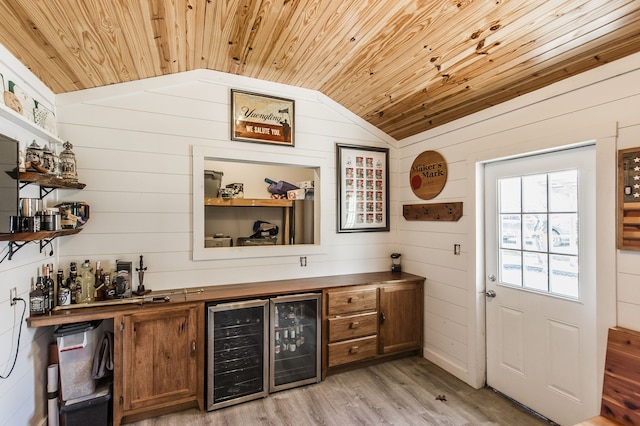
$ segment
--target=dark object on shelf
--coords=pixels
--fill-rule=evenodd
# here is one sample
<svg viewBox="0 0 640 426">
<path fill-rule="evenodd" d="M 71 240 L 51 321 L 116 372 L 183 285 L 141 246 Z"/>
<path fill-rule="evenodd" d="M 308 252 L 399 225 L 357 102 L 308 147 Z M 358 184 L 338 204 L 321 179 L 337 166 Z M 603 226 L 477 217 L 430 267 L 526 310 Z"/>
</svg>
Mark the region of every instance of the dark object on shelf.
<svg viewBox="0 0 640 426">
<path fill-rule="evenodd" d="M 135 269 L 138 273 L 139 283 L 137 290 L 134 293 L 139 296 L 149 293 L 152 290 L 146 290 L 143 283 L 144 279 L 144 274 L 147 269 L 148 268 L 143 266 L 143 257 L 144 256 L 140 255 L 139 267 Z"/>
<path fill-rule="evenodd" d="M 393 253 L 391 254 L 392 264 L 391 271 L 394 272 L 401 272 L 401 265 L 400 260 L 401 254 L 399 253 Z"/>
<path fill-rule="evenodd" d="M 295 190 L 300 188 L 297 186 L 282 180 L 277 182 L 268 178 L 264 178 L 265 182 L 269 184 L 268 190 L 271 194 L 286 195 L 288 190 Z"/>
<path fill-rule="evenodd" d="M 273 237 L 277 235 L 279 231 L 279 229 L 277 225 L 272 224 L 268 222 L 258 220 L 258 221 L 254 222 L 253 229 L 254 234 L 252 234 L 250 238 L 264 238 Z"/>
</svg>

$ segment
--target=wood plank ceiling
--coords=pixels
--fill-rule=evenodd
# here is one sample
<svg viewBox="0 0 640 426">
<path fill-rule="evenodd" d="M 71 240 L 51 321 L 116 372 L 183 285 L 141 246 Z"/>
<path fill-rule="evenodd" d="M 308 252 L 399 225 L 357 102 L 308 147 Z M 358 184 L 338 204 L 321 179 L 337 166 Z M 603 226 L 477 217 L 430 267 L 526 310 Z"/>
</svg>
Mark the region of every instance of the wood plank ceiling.
<svg viewBox="0 0 640 426">
<path fill-rule="evenodd" d="M 0 0 L 0 42 L 56 94 L 201 68 L 205 68 L 318 90 L 396 139 L 408 137 L 640 50 L 640 0 L 627 0 L 305 0 Z"/>
</svg>

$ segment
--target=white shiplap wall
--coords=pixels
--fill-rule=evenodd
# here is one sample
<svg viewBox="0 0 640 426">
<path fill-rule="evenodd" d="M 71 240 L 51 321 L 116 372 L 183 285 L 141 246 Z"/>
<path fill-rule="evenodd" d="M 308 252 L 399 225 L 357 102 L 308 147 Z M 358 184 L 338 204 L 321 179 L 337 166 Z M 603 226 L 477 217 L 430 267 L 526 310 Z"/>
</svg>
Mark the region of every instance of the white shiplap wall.
<svg viewBox="0 0 640 426">
<path fill-rule="evenodd" d="M 155 290 L 188 287 L 382 270 L 390 266 L 389 254 L 396 248 L 395 232 L 377 233 L 336 234 L 334 144 L 338 142 L 387 147 L 393 140 L 316 92 L 204 70 L 191 72 L 61 95 L 57 97 L 58 124 L 62 135 L 74 144 L 80 178 L 87 186 L 82 192 L 71 196 L 91 204 L 91 219 L 81 234 L 60 242 L 61 264 L 86 258 L 112 265 L 116 258 L 136 262 L 141 254 L 148 268 L 144 285 Z M 223 152 L 233 151 L 237 157 L 262 155 L 287 161 L 290 156 L 313 158 L 321 167 L 322 254 L 308 256 L 308 267 L 301 268 L 298 256 L 192 261 L 192 149 L 196 145 Z M 296 116 L 296 147 L 290 147 L 230 141 L 229 101 L 231 88 L 246 90 L 294 99 Z M 392 224 L 399 218 L 394 210 Z"/>
<path fill-rule="evenodd" d="M 596 230 L 597 260 L 598 311 L 597 315 L 600 369 L 607 327 L 616 324 L 640 330 L 640 298 L 637 288 L 640 271 L 639 252 L 617 251 L 615 245 L 615 208 L 616 150 L 640 145 L 640 86 L 636 83 L 640 78 L 640 55 L 634 55 L 513 100 L 413 137 L 400 141 L 398 176 L 407 176 L 413 159 L 424 150 L 438 150 L 449 164 L 449 179 L 442 193 L 431 202 L 464 201 L 464 216 L 459 222 L 445 223 L 398 221 L 398 233 L 404 266 L 413 272 L 427 277 L 425 306 L 425 356 L 470 384 L 480 387 L 484 380 L 484 282 L 482 244 L 482 215 L 475 212 L 482 204 L 482 177 L 478 163 L 593 140 L 597 147 Z M 399 205 L 419 202 L 411 191 L 408 180 L 401 180 L 397 189 Z M 454 243 L 462 244 L 462 256 L 453 256 Z"/>
<path fill-rule="evenodd" d="M 55 262 L 55 257 L 51 258 L 46 253 L 40 254 L 38 244 L 27 244 L 11 260 L 5 259 L 0 265 L 0 374 L 6 378 L 12 366 L 20 329 L 22 327 L 18 356 L 15 367 L 7 379 L 0 379 L 0 425 L 20 425 L 39 424 L 46 415 L 46 372 L 48 361 L 48 348 L 51 337 L 51 328 L 35 329 L 28 328 L 25 323 L 20 323 L 23 306 L 22 301 L 11 307 L 9 301 L 9 289 L 16 287 L 18 296 L 27 302 L 31 283 L 44 263 Z M 6 90 L 9 80 L 13 81 L 34 98 L 49 108 L 53 108 L 55 95 L 0 45 L 0 72 L 3 76 Z M 34 140 L 41 146 L 51 141 L 48 137 L 39 133 L 34 134 L 26 120 L 21 120 L 0 104 L 4 111 L 0 115 L 0 133 L 19 141 L 22 149 Z M 21 195 L 27 197 L 37 196 L 37 189 L 29 187 L 24 189 Z M 7 243 L 0 243 L 0 259 L 7 253 Z M 55 200 L 55 194 L 50 194 L 47 199 Z"/>
</svg>

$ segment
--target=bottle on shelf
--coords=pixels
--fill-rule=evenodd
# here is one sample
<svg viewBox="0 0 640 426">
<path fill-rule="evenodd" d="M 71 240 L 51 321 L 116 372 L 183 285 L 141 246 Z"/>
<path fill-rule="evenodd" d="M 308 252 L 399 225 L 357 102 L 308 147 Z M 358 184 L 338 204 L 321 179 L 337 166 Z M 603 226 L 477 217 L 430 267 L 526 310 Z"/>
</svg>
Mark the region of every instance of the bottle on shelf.
<svg viewBox="0 0 640 426">
<path fill-rule="evenodd" d="M 65 306 L 71 304 L 71 294 L 70 290 L 66 285 L 64 277 L 64 273 L 62 269 L 59 269 L 57 273 L 57 302 L 59 306 Z"/>
<path fill-rule="evenodd" d="M 44 287 L 43 277 L 39 275 L 36 280 L 36 282 L 29 295 L 29 301 L 30 311 L 31 315 L 40 315 L 46 313 L 46 305 Z"/>
<path fill-rule="evenodd" d="M 90 260 L 85 260 L 81 266 L 78 277 L 78 281 L 80 285 L 81 293 L 81 299 L 78 303 L 89 303 L 94 301 L 95 283 L 95 277 L 91 269 Z"/>
<path fill-rule="evenodd" d="M 101 301 L 106 299 L 106 292 L 105 281 L 104 279 L 105 275 L 103 270 L 101 266 L 101 262 L 97 260 L 96 264 L 95 279 L 94 289 L 95 287 L 95 295 L 94 300 Z"/>
<path fill-rule="evenodd" d="M 71 262 L 70 265 L 69 277 L 67 279 L 67 287 L 70 292 L 70 303 L 73 304 L 79 303 L 77 296 L 78 295 L 77 282 L 77 267 L 76 262 Z"/>
<path fill-rule="evenodd" d="M 55 305 L 55 301 L 54 290 L 55 285 L 50 273 L 50 265 L 43 265 L 43 282 L 44 290 L 46 293 L 46 306 L 45 308 L 47 312 L 52 312 Z"/>
<path fill-rule="evenodd" d="M 105 297 L 106 300 L 111 300 L 116 299 L 116 289 L 112 281 L 111 280 L 111 276 L 109 273 L 105 273 L 103 279 L 104 279 Z"/>
</svg>

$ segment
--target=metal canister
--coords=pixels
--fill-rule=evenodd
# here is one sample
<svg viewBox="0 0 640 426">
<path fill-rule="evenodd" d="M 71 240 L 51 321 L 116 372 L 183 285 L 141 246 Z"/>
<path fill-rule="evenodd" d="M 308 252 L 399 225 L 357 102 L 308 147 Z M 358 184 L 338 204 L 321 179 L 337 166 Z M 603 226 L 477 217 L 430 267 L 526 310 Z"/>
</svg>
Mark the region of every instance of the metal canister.
<svg viewBox="0 0 640 426">
<path fill-rule="evenodd" d="M 69 288 L 63 287 L 65 288 L 60 288 L 58 291 L 58 305 L 61 306 L 66 306 L 71 304 L 71 292 Z"/>
</svg>

